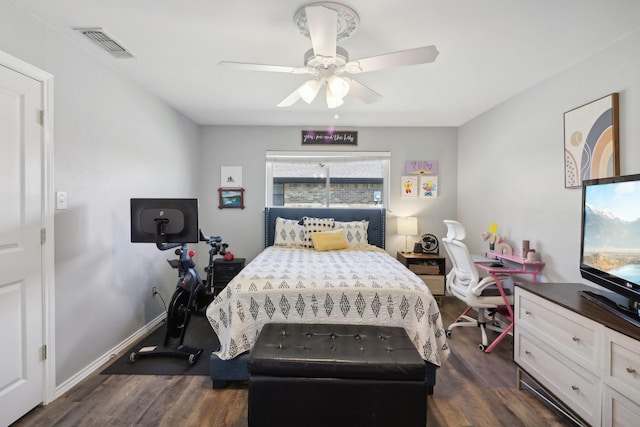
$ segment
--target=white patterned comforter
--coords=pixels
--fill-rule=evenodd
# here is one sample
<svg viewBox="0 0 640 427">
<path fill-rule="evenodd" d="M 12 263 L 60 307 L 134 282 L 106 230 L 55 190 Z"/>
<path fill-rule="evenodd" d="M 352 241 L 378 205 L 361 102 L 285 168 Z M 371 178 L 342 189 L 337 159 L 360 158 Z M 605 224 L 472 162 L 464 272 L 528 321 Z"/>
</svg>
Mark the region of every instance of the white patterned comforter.
<svg viewBox="0 0 640 427">
<path fill-rule="evenodd" d="M 320 252 L 309 249 L 268 247 L 239 273 L 216 298 L 206 310 L 207 317 L 220 341 L 221 349 L 215 353 L 221 360 L 231 359 L 251 349 L 264 324 L 272 322 L 354 324 L 378 324 L 404 327 L 424 359 L 440 367 L 450 353 L 437 303 L 422 280 L 387 253 L 377 248 L 369 250 L 347 250 Z"/>
</svg>

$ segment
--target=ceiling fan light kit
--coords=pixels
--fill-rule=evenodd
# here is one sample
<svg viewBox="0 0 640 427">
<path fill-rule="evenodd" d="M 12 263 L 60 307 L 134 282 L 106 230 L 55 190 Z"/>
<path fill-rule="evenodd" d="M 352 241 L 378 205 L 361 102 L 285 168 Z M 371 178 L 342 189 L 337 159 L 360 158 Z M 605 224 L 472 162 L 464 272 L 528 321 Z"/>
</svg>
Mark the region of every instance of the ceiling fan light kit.
<svg viewBox="0 0 640 427">
<path fill-rule="evenodd" d="M 299 87 L 297 91 L 300 96 L 305 103 L 310 104 L 314 100 L 320 90 L 321 84 L 318 80 L 308 80 Z"/>
<path fill-rule="evenodd" d="M 349 90 L 349 83 L 344 79 L 336 75 L 332 75 L 327 81 L 327 85 L 330 90 L 332 94 L 340 98 L 344 98 L 348 94 Z"/>
<path fill-rule="evenodd" d="M 336 108 L 342 105 L 344 102 L 343 98 L 339 97 L 332 93 L 329 87 L 327 87 L 326 92 L 326 99 L 327 107 L 330 109 Z"/>
<path fill-rule="evenodd" d="M 340 76 L 344 74 L 357 74 L 403 66 L 423 64 L 434 62 L 439 53 L 435 46 L 427 46 L 350 61 L 348 52 L 336 43 L 349 37 L 356 31 L 360 21 L 359 16 L 351 7 L 335 2 L 317 2 L 302 7 L 295 12 L 293 20 L 302 35 L 311 39 L 312 48 L 304 54 L 304 67 L 297 67 L 221 61 L 220 66 L 245 70 L 275 72 L 295 74 L 311 74 L 313 78 L 309 79 L 276 105 L 280 107 L 290 107 L 301 99 L 308 104 L 312 103 L 322 86 L 325 86 L 327 108 L 336 108 L 343 104 L 347 95 L 368 104 L 376 102 L 383 96 L 352 78 Z"/>
</svg>

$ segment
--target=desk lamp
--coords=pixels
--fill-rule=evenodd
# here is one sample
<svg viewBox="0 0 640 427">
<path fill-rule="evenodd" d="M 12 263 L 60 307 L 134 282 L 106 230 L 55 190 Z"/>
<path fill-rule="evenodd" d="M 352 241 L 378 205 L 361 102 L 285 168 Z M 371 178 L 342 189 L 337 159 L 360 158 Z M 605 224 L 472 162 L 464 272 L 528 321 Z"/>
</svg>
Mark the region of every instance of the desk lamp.
<svg viewBox="0 0 640 427">
<path fill-rule="evenodd" d="M 397 234 L 405 236 L 405 249 L 404 253 L 409 253 L 410 251 L 408 250 L 407 241 L 408 236 L 418 234 L 418 226 L 417 217 L 397 217 Z"/>
</svg>

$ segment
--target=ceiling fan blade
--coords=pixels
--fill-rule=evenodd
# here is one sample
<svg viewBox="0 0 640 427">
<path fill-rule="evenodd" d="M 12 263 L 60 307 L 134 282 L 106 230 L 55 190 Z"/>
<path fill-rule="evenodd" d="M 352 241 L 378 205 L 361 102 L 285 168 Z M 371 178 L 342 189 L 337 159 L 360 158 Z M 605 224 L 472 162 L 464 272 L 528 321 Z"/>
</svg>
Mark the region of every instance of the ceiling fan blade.
<svg viewBox="0 0 640 427">
<path fill-rule="evenodd" d="M 336 57 L 337 32 L 337 24 L 338 20 L 337 11 L 323 6 L 308 6 L 305 10 L 309 32 L 313 48 L 314 54 L 326 57 Z"/>
<path fill-rule="evenodd" d="M 351 74 L 355 74 L 397 67 L 429 63 L 434 62 L 439 53 L 436 47 L 432 45 L 423 47 L 365 58 L 348 62 L 345 66 L 345 70 Z"/>
<path fill-rule="evenodd" d="M 354 97 L 367 104 L 371 104 L 379 101 L 383 96 L 369 88 L 356 80 L 351 78 L 343 77 L 349 84 L 349 95 Z"/>
<path fill-rule="evenodd" d="M 307 73 L 307 69 L 300 67 L 296 67 L 273 65 L 246 63 L 235 62 L 221 61 L 218 65 L 222 67 L 242 70 L 255 71 L 277 72 L 284 73 L 299 74 L 303 74 Z"/>
<path fill-rule="evenodd" d="M 301 98 L 298 92 L 298 88 L 289 95 L 277 104 L 277 107 L 289 107 L 293 105 L 301 99 Z"/>
</svg>

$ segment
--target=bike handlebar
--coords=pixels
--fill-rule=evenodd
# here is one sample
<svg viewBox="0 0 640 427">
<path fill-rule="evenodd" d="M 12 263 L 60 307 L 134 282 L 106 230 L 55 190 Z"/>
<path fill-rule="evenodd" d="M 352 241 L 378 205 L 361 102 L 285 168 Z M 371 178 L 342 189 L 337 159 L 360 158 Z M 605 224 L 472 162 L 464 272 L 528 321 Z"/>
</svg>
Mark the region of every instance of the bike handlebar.
<svg viewBox="0 0 640 427">
<path fill-rule="evenodd" d="M 201 229 L 200 232 L 200 241 L 203 241 L 210 245 L 211 245 L 222 242 L 222 237 L 220 236 L 208 236 L 203 233 Z"/>
</svg>

